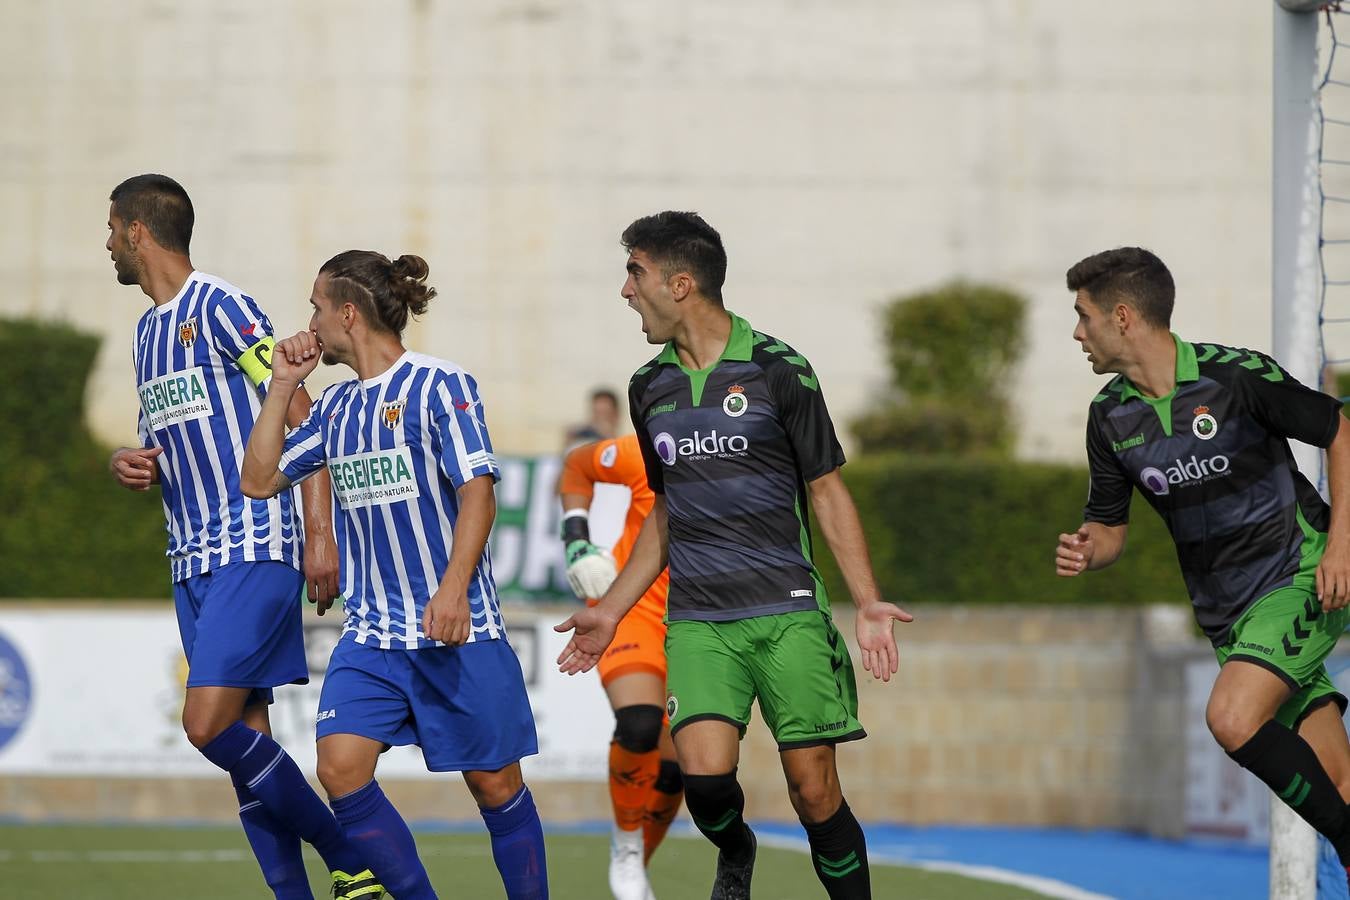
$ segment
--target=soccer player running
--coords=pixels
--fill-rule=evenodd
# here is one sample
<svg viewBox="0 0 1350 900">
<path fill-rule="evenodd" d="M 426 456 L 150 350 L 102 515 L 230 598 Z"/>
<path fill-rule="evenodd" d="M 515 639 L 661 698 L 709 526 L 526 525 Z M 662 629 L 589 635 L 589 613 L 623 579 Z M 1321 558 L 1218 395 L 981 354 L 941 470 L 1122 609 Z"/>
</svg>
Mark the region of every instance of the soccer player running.
<svg viewBox="0 0 1350 900">
<path fill-rule="evenodd" d="M 612 837 L 609 882 L 615 900 L 646 900 L 653 896 L 644 868 L 664 837 L 680 806 L 684 787 L 663 710 L 666 684 L 665 625 L 668 573 L 664 571 L 618 625 L 613 644 L 598 663 L 601 680 L 615 714 L 615 727 L 609 753 L 609 785 L 615 823 Z M 565 456 L 559 491 L 563 509 L 562 532 L 571 587 L 580 599 L 601 597 L 614 581 L 617 567 L 625 564 L 654 500 L 636 435 L 578 446 Z M 624 528 L 611 556 L 589 540 L 589 509 L 597 482 L 628 486 L 631 497 Z"/>
<path fill-rule="evenodd" d="M 269 387 L 272 326 L 253 299 L 222 279 L 195 270 L 188 256 L 195 212 L 184 188 L 166 176 L 149 174 L 131 177 L 112 190 L 107 244 L 120 284 L 139 286 L 153 304 L 136 325 L 133 358 L 141 406 L 138 425 L 141 447 L 118 449 L 110 465 L 117 482 L 139 492 L 159 483 L 166 516 L 177 619 L 189 668 L 182 722 L 189 740 L 206 758 L 229 774 L 239 797 L 241 823 L 269 887 L 282 900 L 312 898 L 301 855 L 300 839 L 313 844 L 333 874 L 335 897 L 377 897 L 383 894 L 328 809 L 287 753 L 270 737 L 268 708 L 275 685 L 308 682 L 299 600 L 306 577 L 321 614 L 336 595 L 337 568 L 327 484 L 304 489 L 304 577 L 301 573 L 301 535 L 290 493 L 262 503 L 242 496 L 239 483 L 241 454 Z M 282 414 L 296 425 L 307 415 L 308 399 L 300 390 Z"/>
<path fill-rule="evenodd" d="M 520 665 L 508 643 L 496 596 L 487 541 L 495 513 L 494 485 L 499 476 L 474 378 L 453 363 L 405 350 L 401 336 L 410 315 L 420 315 L 434 296 L 424 259 L 406 254 L 393 261 L 372 251 L 347 251 L 324 263 L 312 288 L 310 329 L 278 343 L 273 358 L 273 383 L 245 452 L 243 490 L 252 497 L 276 496 L 302 480 L 328 469 L 338 504 L 336 523 L 347 621 L 322 685 L 317 721 L 318 774 L 335 812 L 381 882 L 397 900 L 422 900 L 436 897 L 407 826 L 374 779 L 378 755 L 390 745 L 418 744 L 430 772 L 461 771 L 487 825 L 494 858 L 510 900 L 545 900 L 548 894 L 543 833 L 532 796 L 523 782 L 518 760 L 539 750 Z M 285 435 L 286 410 L 319 360 L 350 365 L 358 377 L 325 390 L 302 425 Z"/>
<path fill-rule="evenodd" d="M 825 591 L 812 559 L 807 500 L 837 560 L 857 608 L 857 636 L 866 669 L 886 682 L 898 667 L 892 623 L 913 617 L 880 598 L 855 507 L 838 471 L 844 460 L 814 372 L 802 355 L 723 308 L 722 291 L 727 259 L 719 234 L 695 213 L 664 212 L 632 222 L 622 235 L 629 270 L 621 294 L 639 314 L 648 342 L 666 346 L 634 375 L 629 390 L 630 409 L 655 501 L 624 569 L 596 606 L 578 612 L 556 628 L 576 631 L 558 659 L 562 671 L 574 673 L 594 667 L 615 635 L 615 627 L 669 562 L 667 710 L 684 780 L 687 806 L 698 828 L 719 850 L 713 900 L 749 898 L 756 839 L 743 818 L 744 796 L 736 778 L 739 748 L 755 698 L 778 743 L 791 801 L 808 834 L 816 874 L 832 899 L 871 896 L 864 833 L 843 797 L 835 763 L 835 744 L 866 736 L 856 716 L 856 686 L 847 646 L 833 624 Z"/>
<path fill-rule="evenodd" d="M 1076 293 L 1074 334 L 1097 374 L 1118 373 L 1090 404 L 1086 438 L 1091 480 L 1083 524 L 1057 540 L 1056 572 L 1069 577 L 1111 565 L 1124 550 L 1132 489 L 1136 489 L 1164 520 L 1173 538 L 1198 623 L 1215 648 L 1221 668 L 1209 698 L 1205 719 L 1216 740 L 1238 764 L 1252 772 L 1334 845 L 1343 863 L 1350 867 L 1350 746 L 1341 716 L 1347 701 L 1334 687 L 1323 664 L 1346 625 L 1350 578 L 1350 435 L 1338 400 L 1301 385 L 1265 354 L 1208 343 L 1189 343 L 1168 331 L 1175 295 L 1173 278 L 1161 260 L 1145 249 L 1121 248 L 1089 256 L 1067 271 L 1067 287 Z M 1296 468 L 1288 439 L 1327 449 L 1331 507 Z"/>
</svg>

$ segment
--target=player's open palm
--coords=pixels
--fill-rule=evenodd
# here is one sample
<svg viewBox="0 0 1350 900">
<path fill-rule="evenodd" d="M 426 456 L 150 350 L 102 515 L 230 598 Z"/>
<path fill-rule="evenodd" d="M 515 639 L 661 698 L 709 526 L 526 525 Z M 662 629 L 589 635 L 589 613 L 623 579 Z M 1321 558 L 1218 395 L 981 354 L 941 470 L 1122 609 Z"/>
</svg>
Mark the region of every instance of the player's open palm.
<svg viewBox="0 0 1350 900">
<path fill-rule="evenodd" d="M 859 609 L 856 618 L 856 633 L 864 667 L 875 677 L 887 683 L 898 668 L 898 648 L 893 629 L 893 622 L 898 621 L 904 623 L 913 622 L 913 616 L 894 604 L 878 601 Z"/>
<path fill-rule="evenodd" d="M 574 632 L 567 645 L 557 659 L 560 671 L 570 675 L 588 671 L 595 666 L 613 639 L 616 630 L 617 622 L 596 605 L 576 612 L 564 622 L 555 626 L 555 631 L 562 633 Z"/>
<path fill-rule="evenodd" d="M 296 385 L 315 369 L 321 357 L 321 347 L 316 335 L 309 331 L 303 331 L 277 342 L 273 350 L 271 362 L 273 380 Z"/>
</svg>

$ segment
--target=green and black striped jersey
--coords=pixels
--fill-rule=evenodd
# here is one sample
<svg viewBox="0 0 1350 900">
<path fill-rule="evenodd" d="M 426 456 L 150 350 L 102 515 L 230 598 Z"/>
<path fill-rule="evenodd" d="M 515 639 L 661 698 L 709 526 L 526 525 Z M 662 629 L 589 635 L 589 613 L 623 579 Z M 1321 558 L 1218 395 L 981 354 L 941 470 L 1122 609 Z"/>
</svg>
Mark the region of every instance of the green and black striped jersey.
<svg viewBox="0 0 1350 900">
<path fill-rule="evenodd" d="M 1160 513 L 1176 544 L 1177 555 L 1199 625 L 1216 647 L 1225 642 L 1232 625 L 1253 601 L 1315 570 L 1329 525 L 1329 508 L 1312 485 L 1297 469 L 1287 439 L 1327 448 L 1339 428 L 1341 401 L 1300 384 L 1263 353 L 1211 344 L 1189 344 L 1173 335 L 1177 350 L 1175 391 L 1157 400 L 1143 396 L 1125 376 L 1117 375 L 1090 404 L 1086 439 L 1092 481 L 1084 520 L 1113 526 L 1127 523 L 1132 486 Z"/>
<path fill-rule="evenodd" d="M 752 329 L 746 321 L 731 314 L 731 334 L 722 356 L 708 370 L 686 370 L 671 344 L 632 377 L 629 404 L 651 488 L 667 500 L 670 585 L 667 616 L 672 620 L 727 621 L 828 606 L 824 588 L 813 564 L 805 484 L 836 469 L 845 462 L 817 378 L 809 363 L 788 345 Z"/>
</svg>

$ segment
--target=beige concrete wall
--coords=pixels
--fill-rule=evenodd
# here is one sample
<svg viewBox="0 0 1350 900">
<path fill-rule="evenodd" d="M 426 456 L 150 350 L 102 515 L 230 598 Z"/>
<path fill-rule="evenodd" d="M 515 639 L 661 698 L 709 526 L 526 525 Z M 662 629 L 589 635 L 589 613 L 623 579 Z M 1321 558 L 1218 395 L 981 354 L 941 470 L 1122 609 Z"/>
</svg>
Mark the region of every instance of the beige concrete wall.
<svg viewBox="0 0 1350 900">
<path fill-rule="evenodd" d="M 851 806 L 866 820 L 914 823 L 1014 824 L 1124 828 L 1178 837 L 1184 827 L 1185 746 L 1181 671 L 1185 660 L 1210 657 L 1207 643 L 1193 636 L 1187 609 L 1121 610 L 1062 607 L 1016 609 L 917 606 L 917 621 L 901 630 L 901 669 L 891 684 L 880 684 L 859 670 L 861 717 L 870 737 L 839 748 L 841 778 Z M 225 780 L 51 779 L 0 777 L 0 815 L 22 819 L 232 819 L 234 798 Z M 792 820 L 774 742 L 757 718 L 744 744 L 740 771 L 751 819 Z M 458 778 L 390 784 L 385 786 L 409 819 L 473 819 L 474 808 Z M 603 783 L 538 782 L 532 785 L 543 815 L 551 821 L 604 820 L 610 813 Z M 838 624 L 852 645 L 852 619 L 847 609 L 839 609 Z"/>
<path fill-rule="evenodd" d="M 462 362 L 479 376 L 498 448 L 519 453 L 555 448 L 561 425 L 582 415 L 581 394 L 594 383 L 620 384 L 650 353 L 618 295 L 623 273 L 617 235 L 632 218 L 662 208 L 700 209 L 723 233 L 731 255 L 728 304 L 813 359 L 840 423 L 875 403 L 884 387 L 874 313 L 884 299 L 958 275 L 1008 283 L 1032 297 L 1030 351 L 1019 381 L 1025 456 L 1078 459 L 1084 408 L 1098 385 L 1069 336 L 1074 323 L 1062 273 L 1082 255 L 1129 242 L 1154 247 L 1173 268 L 1182 287 L 1176 328 L 1195 337 L 1269 348 L 1270 4 L 1143 0 L 1119 5 L 1060 0 L 851 0 L 821 1 L 483 0 L 320 3 L 0 0 L 0 217 L 0 314 L 30 313 L 71 320 L 109 337 L 87 399 L 98 432 L 115 441 L 135 434 L 129 330 L 147 301 L 115 283 L 103 244 L 107 191 L 127 174 L 163 170 L 186 183 L 198 207 L 194 262 L 253 291 L 283 331 L 301 327 L 312 273 L 331 253 L 354 246 L 425 253 L 441 295 L 409 344 Z"/>
</svg>

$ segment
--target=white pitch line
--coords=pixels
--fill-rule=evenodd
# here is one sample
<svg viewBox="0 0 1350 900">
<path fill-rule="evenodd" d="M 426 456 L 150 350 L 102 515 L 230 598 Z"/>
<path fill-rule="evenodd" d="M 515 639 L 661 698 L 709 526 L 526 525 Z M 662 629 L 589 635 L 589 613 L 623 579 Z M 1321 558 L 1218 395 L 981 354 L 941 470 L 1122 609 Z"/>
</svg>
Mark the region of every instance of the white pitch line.
<svg viewBox="0 0 1350 900">
<path fill-rule="evenodd" d="M 925 861 L 869 852 L 869 862 L 949 873 L 991 882 L 1003 883 L 1033 891 L 1056 900 L 1114 900 L 1111 896 L 1091 892 L 1052 878 L 1029 875 L 996 867 L 967 864 L 944 861 Z M 759 838 L 760 844 L 809 854 L 809 845 L 804 839 L 767 835 Z"/>
</svg>

